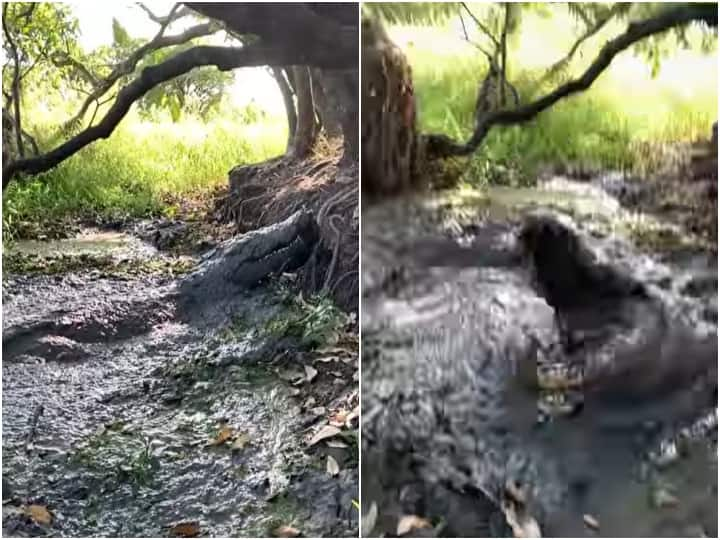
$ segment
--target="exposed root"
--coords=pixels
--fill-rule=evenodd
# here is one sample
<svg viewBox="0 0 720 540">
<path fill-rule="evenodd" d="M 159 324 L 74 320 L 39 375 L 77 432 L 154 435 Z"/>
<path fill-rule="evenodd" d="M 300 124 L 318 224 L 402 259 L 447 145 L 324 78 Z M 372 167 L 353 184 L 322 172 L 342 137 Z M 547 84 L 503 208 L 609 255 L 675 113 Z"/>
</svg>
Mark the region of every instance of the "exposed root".
<svg viewBox="0 0 720 540">
<path fill-rule="evenodd" d="M 275 159 L 263 164 L 238 167 L 231 173 L 233 189 L 227 192 L 224 201 L 216 205 L 216 215 L 234 222 L 239 232 L 245 232 L 281 221 L 299 209 L 304 208 L 313 212 L 320 229 L 320 241 L 309 261 L 298 273 L 299 282 L 307 294 L 332 294 L 338 304 L 347 309 L 358 309 L 357 274 L 359 226 L 357 211 L 359 197 L 357 164 L 341 165 L 342 146 L 329 141 L 310 158 L 302 161 L 287 158 Z M 337 285 L 340 280 L 343 287 Z"/>
</svg>

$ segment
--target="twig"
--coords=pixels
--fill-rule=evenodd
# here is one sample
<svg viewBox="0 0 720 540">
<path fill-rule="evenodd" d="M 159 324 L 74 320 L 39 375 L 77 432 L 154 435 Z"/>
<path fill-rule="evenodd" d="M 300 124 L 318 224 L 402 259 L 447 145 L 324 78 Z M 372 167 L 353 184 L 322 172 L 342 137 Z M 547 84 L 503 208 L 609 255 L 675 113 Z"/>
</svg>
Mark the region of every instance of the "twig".
<svg viewBox="0 0 720 540">
<path fill-rule="evenodd" d="M 336 233 L 336 240 L 331 261 L 328 269 L 322 290 L 323 294 L 328 293 L 331 281 L 337 262 L 339 256 L 342 234 L 339 230 L 335 228 L 332 222 L 334 218 L 343 219 L 336 214 L 330 217 L 328 222 L 330 226 Z"/>
<path fill-rule="evenodd" d="M 36 435 L 37 425 L 40 418 L 44 411 L 44 406 L 40 403 L 36 408 L 31 418 L 30 427 L 27 435 L 26 440 L 25 448 L 26 452 L 30 452 L 33 448 L 33 442 Z"/>
</svg>

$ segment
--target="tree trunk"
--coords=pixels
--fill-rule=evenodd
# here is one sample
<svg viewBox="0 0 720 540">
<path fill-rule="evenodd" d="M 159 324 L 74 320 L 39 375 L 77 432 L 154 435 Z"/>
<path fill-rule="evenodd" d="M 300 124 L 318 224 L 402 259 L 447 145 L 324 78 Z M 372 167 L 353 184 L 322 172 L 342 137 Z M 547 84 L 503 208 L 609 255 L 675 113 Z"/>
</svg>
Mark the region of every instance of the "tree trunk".
<svg viewBox="0 0 720 540">
<path fill-rule="evenodd" d="M 314 90 L 319 88 L 321 92 L 316 92 L 315 96 L 321 95 L 319 108 L 324 129 L 329 136 L 343 135 L 343 160 L 347 160 L 357 162 L 359 158 L 358 131 L 359 114 L 358 103 L 358 73 L 357 69 L 339 70 L 331 70 L 315 69 L 313 75 L 313 79 L 317 84 Z"/>
<path fill-rule="evenodd" d="M 294 98 L 294 93 L 285 75 L 288 70 L 287 68 L 272 67 L 272 73 L 277 83 L 283 98 L 288 124 L 288 140 L 286 150 L 287 152 L 292 148 L 297 126 L 297 115 Z"/>
<path fill-rule="evenodd" d="M 311 70 L 313 93 L 316 109 L 316 113 L 323 130 L 328 138 L 342 137 L 342 128 L 336 105 L 328 94 L 327 87 L 328 83 L 322 70 L 316 68 Z"/>
<path fill-rule="evenodd" d="M 302 158 L 308 155 L 315 144 L 319 130 L 319 126 L 315 116 L 315 109 L 312 86 L 309 68 L 306 66 L 293 66 L 293 74 L 296 91 L 297 105 L 297 125 L 293 142 L 289 154 L 293 157 L 298 158 Z"/>
<path fill-rule="evenodd" d="M 501 57 L 500 62 L 500 82 L 499 86 L 500 96 L 500 103 L 503 108 L 506 106 L 507 66 L 507 40 L 510 10 L 511 8 L 509 3 L 504 3 L 504 20 L 500 43 L 501 47 L 500 53 Z"/>
</svg>

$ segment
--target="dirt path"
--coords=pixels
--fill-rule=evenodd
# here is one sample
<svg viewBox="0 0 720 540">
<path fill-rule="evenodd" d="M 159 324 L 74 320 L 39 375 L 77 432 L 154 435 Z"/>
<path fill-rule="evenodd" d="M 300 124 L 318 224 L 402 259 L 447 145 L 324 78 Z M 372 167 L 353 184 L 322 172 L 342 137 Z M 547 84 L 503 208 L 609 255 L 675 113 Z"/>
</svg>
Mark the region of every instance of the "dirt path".
<svg viewBox="0 0 720 540">
<path fill-rule="evenodd" d="M 692 348 L 676 347 L 670 335 L 684 335 L 713 364 L 717 355 L 717 271 L 715 254 L 681 235 L 673 223 L 627 211 L 617 198 L 598 185 L 562 179 L 535 189 L 492 189 L 488 192 L 453 192 L 439 196 L 389 201 L 363 210 L 363 501 L 366 514 L 374 502 L 378 513 L 368 526 L 377 534 L 395 535 L 403 514 L 425 517 L 432 527 L 421 532 L 431 536 L 511 536 L 510 520 L 526 528 L 535 521 L 546 536 L 696 536 L 717 534 L 716 387 L 684 387 L 672 395 L 652 396 L 652 363 L 664 361 L 657 355 L 646 353 L 642 344 L 670 339 L 660 350 L 670 366 L 681 366 Z M 626 389 L 644 399 L 592 400 L 575 416 L 566 416 L 572 392 L 527 391 L 522 367 L 530 360 L 555 365 L 560 337 L 550 308 L 533 284 L 533 276 L 517 252 L 518 225 L 526 214 L 540 210 L 572 220 L 600 262 L 609 262 L 649 288 L 654 302 L 638 309 L 660 310 L 667 328 L 629 310 L 605 338 L 611 356 L 651 367 L 649 373 L 627 381 Z M 646 241 L 658 230 L 675 231 L 668 243 Z M 590 306 L 589 321 L 600 316 L 600 306 Z"/>
</svg>

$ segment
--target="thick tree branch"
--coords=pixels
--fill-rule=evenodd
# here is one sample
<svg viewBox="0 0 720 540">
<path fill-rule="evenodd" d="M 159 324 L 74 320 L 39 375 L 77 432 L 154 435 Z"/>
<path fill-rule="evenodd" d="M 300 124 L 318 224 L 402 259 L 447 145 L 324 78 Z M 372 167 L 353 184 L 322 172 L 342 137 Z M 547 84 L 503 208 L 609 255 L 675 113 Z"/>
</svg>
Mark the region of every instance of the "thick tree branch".
<svg viewBox="0 0 720 540">
<path fill-rule="evenodd" d="M 444 135 L 426 135 L 428 158 L 433 159 L 454 156 L 463 156 L 471 154 L 478 148 L 493 126 L 516 124 L 531 120 L 539 113 L 549 108 L 562 99 L 589 88 L 593 83 L 611 63 L 615 56 L 637 42 L 650 36 L 664 32 L 669 29 L 696 21 L 705 23 L 717 28 L 718 12 L 716 4 L 704 3 L 702 4 L 689 4 L 671 9 L 644 21 L 631 23 L 623 34 L 607 42 L 602 48 L 593 62 L 581 76 L 562 85 L 546 95 L 517 109 L 499 111 L 477 117 L 474 133 L 466 143 L 459 143 Z"/>
<path fill-rule="evenodd" d="M 89 107 L 107 93 L 119 79 L 132 73 L 136 68 L 138 63 L 147 55 L 162 48 L 179 45 L 199 37 L 210 35 L 220 29 L 218 25 L 212 22 L 194 26 L 177 35 L 167 36 L 162 36 L 165 26 L 164 24 L 154 38 L 136 50 L 124 61 L 116 65 L 108 76 L 95 84 L 94 89 L 85 100 L 76 114 L 66 123 L 67 127 L 78 124 L 88 111 Z"/>
<path fill-rule="evenodd" d="M 291 49 L 265 46 L 261 44 L 257 44 L 241 48 L 233 47 L 197 46 L 180 53 L 162 63 L 143 69 L 139 76 L 120 91 L 114 103 L 97 125 L 89 127 L 61 145 L 43 155 L 27 159 L 20 159 L 3 165 L 3 190 L 13 177 L 19 173 L 36 174 L 49 170 L 91 143 L 102 138 L 108 138 L 118 124 L 125 116 L 134 102 L 155 86 L 187 72 L 197 67 L 212 65 L 223 71 L 244 67 L 301 65 L 319 61 L 318 57 L 312 57 L 312 49 Z M 337 60 L 329 54 L 321 58 L 324 64 L 334 67 Z"/>
<path fill-rule="evenodd" d="M 224 22 L 229 30 L 241 35 L 255 35 L 267 43 L 282 43 L 283 47 L 295 49 L 312 49 L 314 54 L 308 54 L 309 58 L 319 57 L 323 50 L 325 57 L 333 57 L 334 66 L 322 65 L 314 60 L 303 63 L 313 67 L 356 67 L 358 58 L 358 27 L 357 18 L 353 16 L 351 24 L 346 24 L 333 14 L 335 10 L 331 10 L 321 4 L 315 4 L 313 9 L 301 2 L 275 3 L 201 3 L 185 2 L 188 7 L 201 14 Z"/>
</svg>

